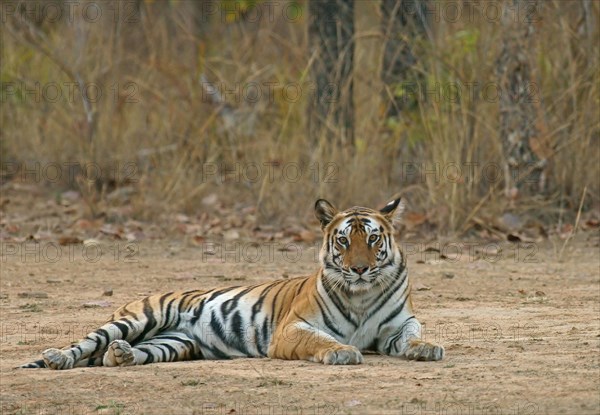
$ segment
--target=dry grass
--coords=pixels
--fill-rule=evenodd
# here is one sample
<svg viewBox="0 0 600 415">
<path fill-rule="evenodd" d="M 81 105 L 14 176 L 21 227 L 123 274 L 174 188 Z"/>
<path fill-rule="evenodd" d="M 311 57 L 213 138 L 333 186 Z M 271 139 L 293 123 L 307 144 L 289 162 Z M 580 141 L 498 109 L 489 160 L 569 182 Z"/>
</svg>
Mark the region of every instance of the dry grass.
<svg viewBox="0 0 600 415">
<path fill-rule="evenodd" d="M 353 148 L 342 148 L 323 140 L 314 144 L 307 133 L 306 107 L 311 105 L 310 70 L 313 58 L 307 45 L 306 16 L 290 21 L 282 18 L 281 4 L 273 9 L 274 18 L 251 22 L 212 15 L 198 30 L 190 21 L 191 2 L 148 2 L 132 22 L 126 9 L 116 18 L 106 2 L 102 18 L 94 22 L 84 21 L 80 10 L 72 21 L 33 23 L 15 14 L 2 24 L 2 162 L 53 163 L 97 163 L 111 178 L 103 177 L 103 186 L 65 178 L 53 187 L 76 187 L 90 199 L 90 206 L 106 201 L 113 185 L 131 187 L 130 215 L 151 220 L 163 212 L 198 212 L 200 199 L 216 191 L 222 202 L 257 206 L 261 221 L 283 221 L 288 217 L 309 217 L 313 200 L 325 196 L 340 205 L 355 204 L 378 205 L 399 191 L 407 197 L 410 211 L 425 212 L 443 234 L 464 231 L 474 215 L 496 215 L 508 209 L 553 223 L 574 218 L 584 188 L 589 189 L 584 210 L 600 203 L 598 148 L 600 144 L 598 56 L 599 3 L 592 2 L 591 26 L 581 19 L 581 9 L 558 1 L 544 2 L 531 58 L 535 69 L 535 94 L 554 154 L 550 162 L 548 195 L 541 197 L 523 197 L 510 206 L 504 197 L 503 177 L 486 181 L 485 174 L 496 173 L 503 160 L 498 124 L 498 103 L 483 86 L 495 83 L 495 61 L 501 46 L 501 24 L 477 15 L 451 23 L 441 13 L 431 32 L 411 44 L 418 59 L 406 82 L 421 81 L 428 96 L 416 96 L 397 86 L 387 92 L 407 94 L 402 114 L 390 119 L 382 110 Z M 204 73 L 222 92 L 232 111 L 224 111 L 214 104 L 198 79 Z M 96 85 L 103 95 L 94 102 L 86 102 L 78 92 L 68 97 L 73 82 Z M 209 174 L 216 168 L 237 165 L 239 174 Z M 298 85 L 303 93 L 299 100 L 289 99 Z M 52 85 L 58 85 L 63 97 L 54 100 Z M 261 97 L 254 102 L 252 85 L 259 85 Z M 25 94 L 38 83 L 41 92 Z M 457 179 L 455 166 L 461 167 L 462 177 Z M 304 167 L 298 180 L 296 166 Z M 438 174 L 423 174 L 437 167 Z M 255 166 L 261 167 L 263 173 L 257 176 Z M 28 1 L 29 7 L 43 7 Z"/>
</svg>

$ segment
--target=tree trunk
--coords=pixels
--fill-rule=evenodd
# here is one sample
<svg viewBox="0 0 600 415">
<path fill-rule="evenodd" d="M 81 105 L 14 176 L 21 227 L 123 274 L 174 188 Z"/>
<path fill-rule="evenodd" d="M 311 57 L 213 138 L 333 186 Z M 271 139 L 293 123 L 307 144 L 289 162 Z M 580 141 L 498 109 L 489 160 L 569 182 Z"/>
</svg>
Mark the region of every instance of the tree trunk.
<svg viewBox="0 0 600 415">
<path fill-rule="evenodd" d="M 311 68 L 315 91 L 314 102 L 309 103 L 309 133 L 315 143 L 324 138 L 329 141 L 336 140 L 343 146 L 349 146 L 353 145 L 354 126 L 353 121 L 353 87 L 352 78 L 354 47 L 354 0 L 309 0 L 309 29 L 310 57 L 314 54 L 315 58 Z"/>
<path fill-rule="evenodd" d="M 503 9 L 502 23 L 503 37 L 503 46 L 497 61 L 497 75 L 499 82 L 500 131 L 505 159 L 505 195 L 512 200 L 521 195 L 533 195 L 543 190 L 545 186 L 545 169 L 550 150 L 544 133 L 543 116 L 541 109 L 539 86 L 534 81 L 532 61 L 535 62 L 534 23 L 538 17 L 537 0 L 510 0 Z"/>
<path fill-rule="evenodd" d="M 411 67 L 415 65 L 417 59 L 411 47 L 412 39 L 428 31 L 426 17 L 427 0 L 382 0 L 381 6 L 382 22 L 382 29 L 385 45 L 381 78 L 387 90 L 384 95 L 386 104 L 386 116 L 396 116 L 408 103 L 406 97 L 396 95 L 397 86 L 410 91 L 419 91 L 417 76 L 409 73 Z"/>
</svg>

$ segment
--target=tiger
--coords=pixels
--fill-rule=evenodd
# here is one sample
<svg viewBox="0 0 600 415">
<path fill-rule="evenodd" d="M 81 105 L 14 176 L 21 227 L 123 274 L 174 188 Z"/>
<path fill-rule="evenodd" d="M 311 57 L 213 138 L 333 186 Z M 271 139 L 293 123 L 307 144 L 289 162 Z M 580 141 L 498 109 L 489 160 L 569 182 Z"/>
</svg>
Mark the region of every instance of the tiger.
<svg viewBox="0 0 600 415">
<path fill-rule="evenodd" d="M 414 314 L 406 260 L 394 238 L 394 223 L 403 209 L 400 198 L 395 198 L 379 211 L 359 206 L 340 211 L 325 199 L 316 200 L 314 210 L 323 232 L 323 240 L 319 255 L 320 269 L 312 276 L 278 280 L 256 285 L 173 292 L 153 295 L 129 303 L 116 310 L 104 325 L 87 335 L 78 343 L 62 349 L 51 348 L 42 352 L 42 359 L 26 364 L 21 368 L 45 368 L 61 370 L 87 366 L 123 367 L 161 362 L 248 357 L 267 357 L 272 359 L 303 360 L 331 365 L 356 365 L 364 362 L 363 352 L 371 352 L 413 360 L 438 361 L 444 358 L 444 346 L 422 340 L 421 325 Z"/>
</svg>

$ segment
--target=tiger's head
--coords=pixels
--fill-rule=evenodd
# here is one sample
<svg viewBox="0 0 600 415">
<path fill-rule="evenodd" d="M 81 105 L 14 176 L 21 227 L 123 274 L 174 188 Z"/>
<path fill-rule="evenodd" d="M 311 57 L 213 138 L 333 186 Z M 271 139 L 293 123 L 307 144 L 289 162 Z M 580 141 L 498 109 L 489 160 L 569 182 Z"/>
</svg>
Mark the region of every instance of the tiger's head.
<svg viewBox="0 0 600 415">
<path fill-rule="evenodd" d="M 324 233 L 324 239 L 320 254 L 320 258 L 324 276 L 333 287 L 338 287 L 350 293 L 358 293 L 367 291 L 375 287 L 384 289 L 392 283 L 404 266 L 404 261 L 393 237 L 393 222 L 404 209 L 399 198 L 395 198 L 379 211 L 362 207 L 355 207 L 339 212 L 330 202 L 320 198 L 315 204 L 315 213 Z"/>
</svg>

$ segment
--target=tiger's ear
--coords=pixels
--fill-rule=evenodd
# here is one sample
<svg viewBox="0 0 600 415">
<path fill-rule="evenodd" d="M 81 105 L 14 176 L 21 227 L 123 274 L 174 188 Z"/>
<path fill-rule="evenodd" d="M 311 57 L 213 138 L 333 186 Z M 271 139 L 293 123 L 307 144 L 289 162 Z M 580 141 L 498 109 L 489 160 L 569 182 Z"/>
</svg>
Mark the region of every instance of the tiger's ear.
<svg viewBox="0 0 600 415">
<path fill-rule="evenodd" d="M 321 228 L 323 229 L 330 223 L 333 218 L 338 212 L 336 208 L 327 201 L 323 199 L 318 199 L 315 204 L 315 215 L 321 224 Z"/>
<path fill-rule="evenodd" d="M 393 226 L 399 221 L 405 207 L 404 203 L 401 202 L 401 198 L 397 197 L 384 206 L 380 211 L 390 222 Z"/>
</svg>

